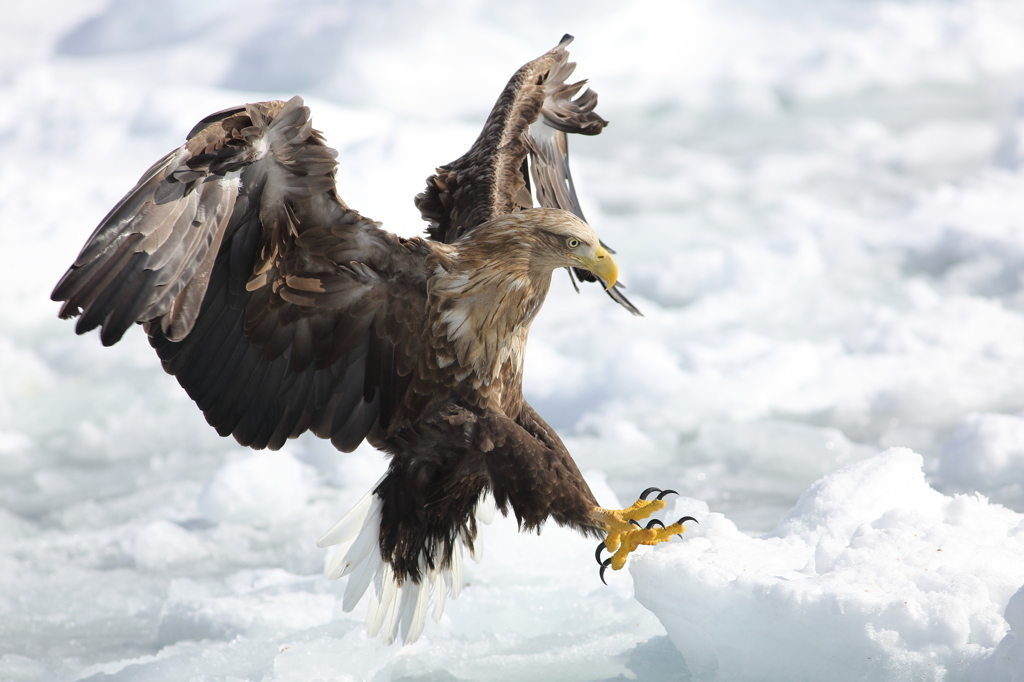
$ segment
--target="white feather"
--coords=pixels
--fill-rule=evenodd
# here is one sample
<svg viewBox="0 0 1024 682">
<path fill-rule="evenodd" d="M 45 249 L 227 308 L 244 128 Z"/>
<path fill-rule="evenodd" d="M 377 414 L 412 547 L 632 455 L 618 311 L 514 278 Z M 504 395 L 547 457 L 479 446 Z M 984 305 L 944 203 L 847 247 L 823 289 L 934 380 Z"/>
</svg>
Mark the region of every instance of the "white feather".
<svg viewBox="0 0 1024 682">
<path fill-rule="evenodd" d="M 385 565 L 380 573 L 382 577 L 381 600 L 381 607 L 383 614 L 381 623 L 378 627 L 384 629 L 385 633 L 390 629 L 390 625 L 394 619 L 394 611 L 397 605 L 400 590 L 400 586 L 394 576 L 393 571 L 389 565 Z"/>
<path fill-rule="evenodd" d="M 491 492 L 487 491 L 481 497 L 478 502 L 474 511 L 474 515 L 479 522 L 485 525 L 490 525 L 494 518 L 496 510 L 496 506 L 494 498 Z"/>
<path fill-rule="evenodd" d="M 375 637 L 381 630 L 393 601 L 398 584 L 392 578 L 390 565 L 384 563 L 381 569 L 375 576 L 375 593 L 379 603 L 374 611 L 372 620 L 368 612 L 367 629 L 369 637 Z"/>
<path fill-rule="evenodd" d="M 433 575 L 424 577 L 424 581 L 418 592 L 417 598 L 414 604 L 414 609 L 411 621 L 411 625 L 408 632 L 403 634 L 404 643 L 408 644 L 414 642 L 419 638 L 423 631 L 425 626 L 427 608 L 430 600 L 430 594 L 434 585 Z"/>
<path fill-rule="evenodd" d="M 371 589 L 368 601 L 368 606 L 365 621 L 368 636 L 372 637 L 376 635 L 376 630 L 373 630 L 373 625 L 377 620 L 380 609 L 380 601 L 376 592 Z"/>
<path fill-rule="evenodd" d="M 408 644 L 412 641 L 407 637 L 416 615 L 416 607 L 423 586 L 418 584 L 407 581 L 402 587 L 402 596 L 397 614 L 396 625 L 396 635 L 400 631 L 404 643 Z"/>
<path fill-rule="evenodd" d="M 341 608 L 348 613 L 369 592 L 365 624 L 370 637 L 380 636 L 387 645 L 399 637 L 407 644 L 417 640 L 423 633 L 427 612 L 432 602 L 431 615 L 435 623 L 440 621 L 449 595 L 455 599 L 462 590 L 464 565 L 463 552 L 467 548 L 461 537 L 456 540 L 449 567 L 426 570 L 427 558 L 421 557 L 421 584 L 407 581 L 400 586 L 391 565 L 383 560 L 379 547 L 380 525 L 383 501 L 371 491 L 357 502 L 351 511 L 320 538 L 318 546 L 340 545 L 326 570 L 330 579 L 348 575 Z M 490 523 L 494 515 L 494 499 L 489 493 L 479 499 L 474 512 L 476 519 L 483 524 Z M 479 561 L 482 554 L 482 539 L 478 536 L 470 553 L 474 560 Z M 430 548 L 434 562 L 440 559 L 440 545 Z"/>
<path fill-rule="evenodd" d="M 382 607 L 383 617 L 379 626 L 383 642 L 389 645 L 395 641 L 399 607 L 401 599 L 401 590 L 391 571 L 389 566 L 385 572 L 391 575 L 386 575 L 384 583 L 384 599 L 382 599 Z"/>
<path fill-rule="evenodd" d="M 473 559 L 474 563 L 480 563 L 483 556 L 483 538 L 479 533 L 472 544 L 472 548 L 469 550 L 470 556 Z"/>
<path fill-rule="evenodd" d="M 363 524 L 371 505 L 371 497 L 373 490 L 366 493 L 352 508 L 348 513 L 317 540 L 317 546 L 322 548 L 343 543 L 354 538 Z"/>
<path fill-rule="evenodd" d="M 350 575 L 345 589 L 342 608 L 346 612 L 352 611 L 365 593 L 375 575 L 380 571 L 382 563 L 379 550 L 375 548 L 367 559 L 356 568 Z"/>
<path fill-rule="evenodd" d="M 369 512 L 359 533 L 344 557 L 341 567 L 341 575 L 347 575 L 353 571 L 356 566 L 363 562 L 378 545 L 380 521 L 380 509 L 382 505 L 380 498 L 374 495 Z"/>
<path fill-rule="evenodd" d="M 464 309 L 457 305 L 445 311 L 441 315 L 441 321 L 447 325 L 447 338 L 452 341 L 455 341 L 471 332 L 471 327 L 466 325 L 470 316 L 468 309 Z"/>
<path fill-rule="evenodd" d="M 439 571 L 435 571 L 432 577 L 434 583 L 433 590 L 434 603 L 432 613 L 432 617 L 435 623 L 440 622 L 446 601 L 447 593 L 447 587 L 445 581 L 445 574 Z"/>
<path fill-rule="evenodd" d="M 449 584 L 452 598 L 457 598 L 461 592 L 463 581 L 463 573 L 462 542 L 457 542 L 452 555 Z"/>
</svg>

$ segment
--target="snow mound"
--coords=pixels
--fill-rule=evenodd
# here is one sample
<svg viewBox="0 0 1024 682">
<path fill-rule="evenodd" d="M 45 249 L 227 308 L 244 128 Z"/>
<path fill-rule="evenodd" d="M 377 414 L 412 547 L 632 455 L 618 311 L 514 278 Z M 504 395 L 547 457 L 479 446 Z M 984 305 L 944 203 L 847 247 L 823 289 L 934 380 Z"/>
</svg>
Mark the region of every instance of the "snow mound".
<svg viewBox="0 0 1024 682">
<path fill-rule="evenodd" d="M 690 537 L 638 558 L 631 564 L 637 599 L 660 619 L 696 679 L 877 680 L 960 679 L 1023 680 L 1024 672 L 1024 516 L 987 501 L 983 496 L 944 496 L 926 484 L 921 456 L 907 449 L 895 448 L 826 476 L 809 488 L 769 536 L 750 538 L 721 514 L 709 513 Z"/>
</svg>

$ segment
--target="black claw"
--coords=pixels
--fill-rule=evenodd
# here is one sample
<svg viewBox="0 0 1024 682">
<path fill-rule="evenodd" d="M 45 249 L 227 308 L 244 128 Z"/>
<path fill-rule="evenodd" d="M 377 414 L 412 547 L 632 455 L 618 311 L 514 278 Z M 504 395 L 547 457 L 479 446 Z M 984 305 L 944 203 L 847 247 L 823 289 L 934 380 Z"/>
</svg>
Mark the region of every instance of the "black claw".
<svg viewBox="0 0 1024 682">
<path fill-rule="evenodd" d="M 682 524 L 688 521 L 692 521 L 699 524 L 699 522 L 694 518 L 690 516 L 685 516 L 681 518 L 675 523 Z M 682 539 L 682 532 L 675 534 Z"/>
<path fill-rule="evenodd" d="M 642 528 L 641 524 L 639 524 L 639 522 L 634 519 L 630 519 L 629 522 L 630 523 L 638 527 L 638 528 Z"/>
<path fill-rule="evenodd" d="M 652 492 L 656 491 L 661 492 L 661 490 L 655 487 L 649 487 L 641 493 L 639 499 L 646 500 L 648 495 Z"/>
<path fill-rule="evenodd" d="M 598 544 L 595 554 L 595 557 L 599 565 L 602 565 L 601 552 L 607 548 L 603 541 Z"/>
<path fill-rule="evenodd" d="M 650 529 L 656 524 L 663 528 L 665 527 L 663 522 L 658 519 L 653 519 L 648 522 L 646 528 Z"/>
<path fill-rule="evenodd" d="M 669 489 L 671 490 L 664 490 L 660 492 L 656 499 L 658 500 L 662 500 L 666 495 L 670 494 L 674 494 L 678 495 L 679 493 L 677 491 L 673 490 Z"/>
<path fill-rule="evenodd" d="M 611 558 L 610 558 L 601 563 L 601 567 L 599 571 L 599 576 L 602 582 L 607 586 L 607 583 L 604 576 L 606 570 L 611 562 Z"/>
</svg>

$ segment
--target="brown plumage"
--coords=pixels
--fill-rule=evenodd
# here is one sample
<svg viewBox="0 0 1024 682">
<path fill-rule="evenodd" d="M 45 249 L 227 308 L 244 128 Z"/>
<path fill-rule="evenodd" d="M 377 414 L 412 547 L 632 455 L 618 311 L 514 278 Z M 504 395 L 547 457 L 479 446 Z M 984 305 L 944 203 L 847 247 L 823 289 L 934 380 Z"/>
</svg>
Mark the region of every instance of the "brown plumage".
<svg viewBox="0 0 1024 682">
<path fill-rule="evenodd" d="M 185 144 L 156 163 L 101 223 L 53 292 L 63 318 L 78 316 L 77 333 L 100 327 L 103 344 L 115 344 L 133 323 L 142 323 L 167 372 L 174 375 L 221 435 L 233 435 L 242 445 L 275 449 L 308 429 L 347 453 L 364 439 L 393 457 L 356 524 L 379 524 L 376 551 L 350 559 L 341 570 L 377 571 L 376 600 L 384 600 L 388 582 L 428 586 L 453 570 L 460 544 L 473 550 L 478 505 L 488 491 L 503 512 L 511 510 L 525 529 L 537 528 L 548 518 L 590 534 L 605 530 L 592 513 L 597 503 L 562 442 L 522 397 L 523 355 L 529 327 L 544 300 L 555 268 L 574 268 L 581 278 L 616 283 L 614 263 L 582 216 L 568 169 L 566 132 L 597 134 L 607 123 L 593 112 L 597 95 L 565 81 L 574 68 L 565 49 L 569 38 L 515 72 L 470 151 L 432 176 L 415 202 L 430 225 L 429 240 L 399 238 L 346 206 L 333 183 L 337 153 L 325 145 L 301 99 L 245 105 L 210 115 L 194 128 Z M 321 541 L 329 545 L 351 531 L 341 524 Z M 417 614 L 402 628 L 407 640 L 417 635 Z M 384 626 L 386 639 L 398 633 L 394 615 Z M 635 313 L 616 287 L 611 296 Z"/>
</svg>

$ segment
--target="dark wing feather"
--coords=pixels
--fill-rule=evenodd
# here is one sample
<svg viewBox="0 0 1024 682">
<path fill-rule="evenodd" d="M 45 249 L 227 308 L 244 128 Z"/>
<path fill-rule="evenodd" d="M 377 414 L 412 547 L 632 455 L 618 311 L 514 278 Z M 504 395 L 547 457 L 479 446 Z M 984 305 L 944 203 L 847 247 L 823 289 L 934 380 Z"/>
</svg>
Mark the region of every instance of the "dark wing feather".
<svg viewBox="0 0 1024 682">
<path fill-rule="evenodd" d="M 598 135 L 608 123 L 594 112 L 598 95 L 590 89 L 578 94 L 587 82 L 566 83 L 576 67 L 565 50 L 574 38 L 567 34 L 554 49 L 521 67 L 510 80 L 490 113 L 481 133 L 468 152 L 457 160 L 439 168 L 427 181 L 427 188 L 414 200 L 423 218 L 430 223 L 427 232 L 433 240 L 450 243 L 495 217 L 533 206 L 534 195 L 539 206 L 565 209 L 584 219 L 569 169 L 567 133 Z M 618 284 L 607 293 L 634 314 L 641 314 L 625 297 Z M 575 268 L 575 276 L 584 281 L 597 281 L 597 277 L 586 271 Z"/>
<path fill-rule="evenodd" d="M 337 196 L 334 183 L 335 152 L 324 145 L 299 97 L 287 102 L 268 102 L 223 110 L 200 121 L 183 146 L 160 160 L 104 219 L 52 295 L 63 302 L 61 317 L 81 316 L 75 331 L 82 333 L 99 326 L 104 344 L 114 344 L 135 321 L 143 323 L 167 371 L 175 376 L 221 435 L 232 434 L 243 445 L 275 448 L 308 429 L 345 450 L 354 449 L 377 422 L 386 427 L 405 388 L 422 340 L 409 331 L 423 327 L 427 242 L 397 238 L 349 208 Z"/>
</svg>

